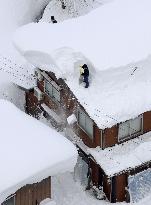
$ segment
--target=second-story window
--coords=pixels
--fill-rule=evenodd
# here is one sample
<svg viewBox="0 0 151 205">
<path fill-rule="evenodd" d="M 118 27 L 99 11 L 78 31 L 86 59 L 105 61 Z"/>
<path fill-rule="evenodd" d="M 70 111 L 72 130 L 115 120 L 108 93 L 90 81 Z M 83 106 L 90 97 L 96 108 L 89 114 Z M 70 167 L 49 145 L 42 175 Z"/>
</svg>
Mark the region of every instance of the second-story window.
<svg viewBox="0 0 151 205">
<path fill-rule="evenodd" d="M 125 139 L 128 138 L 132 137 L 138 134 L 141 134 L 142 130 L 142 116 L 140 116 L 138 117 L 130 120 L 120 124 L 119 125 L 118 137 L 120 141 Z"/>
<path fill-rule="evenodd" d="M 93 138 L 93 123 L 89 116 L 84 112 L 80 109 L 78 111 L 78 124 L 88 135 L 92 140 Z"/>
<path fill-rule="evenodd" d="M 3 202 L 2 205 L 15 205 L 15 196 L 11 196 L 13 197 L 10 197 Z"/>
<path fill-rule="evenodd" d="M 60 102 L 60 92 L 61 91 L 57 90 L 58 89 L 54 86 L 55 85 L 47 80 L 45 80 L 45 93 L 49 96 L 54 100 Z"/>
</svg>

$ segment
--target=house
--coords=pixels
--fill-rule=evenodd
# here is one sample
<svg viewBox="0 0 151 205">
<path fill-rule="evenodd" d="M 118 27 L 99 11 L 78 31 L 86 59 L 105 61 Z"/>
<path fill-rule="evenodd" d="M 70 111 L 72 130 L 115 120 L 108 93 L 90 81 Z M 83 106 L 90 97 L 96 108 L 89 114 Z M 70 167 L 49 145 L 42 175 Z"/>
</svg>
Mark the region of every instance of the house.
<svg viewBox="0 0 151 205">
<path fill-rule="evenodd" d="M 77 155 L 76 149 L 71 142 L 66 139 L 54 130 L 44 125 L 35 119 L 25 114 L 17 108 L 11 103 L 5 100 L 0 100 L 0 108 L 1 118 L 0 116 L 1 132 L 0 140 L 1 166 L 2 168 L 0 172 L 0 205 L 21 205 L 25 204 L 27 205 L 48 204 L 53 205 L 56 203 L 51 201 L 51 176 L 63 173 L 69 171 L 73 171 L 74 167 L 76 163 Z M 9 112 L 9 116 L 5 114 Z"/>
<path fill-rule="evenodd" d="M 69 20 L 63 23 L 54 26 L 44 23 L 26 25 L 18 30 L 15 35 L 14 43 L 21 54 L 30 62 L 38 68 L 36 71 L 37 79 L 37 86 L 31 92 L 27 94 L 27 112 L 32 115 L 35 115 L 35 109 L 38 113 L 42 113 L 46 118 L 48 117 L 55 121 L 57 126 L 66 128 L 66 136 L 78 146 L 79 150 L 80 160 L 82 172 L 82 182 L 86 187 L 95 189 L 95 193 L 103 191 L 110 202 L 116 202 L 129 201 L 136 202 L 144 197 L 151 189 L 150 177 L 151 173 L 151 159 L 150 154 L 151 146 L 150 142 L 151 134 L 151 99 L 149 94 L 151 89 L 150 75 L 151 57 L 150 38 L 146 38 L 146 34 L 150 35 L 151 31 L 148 27 L 150 13 L 151 1 L 139 2 L 127 0 L 121 1 L 116 0 L 111 3 L 75 20 Z M 90 87 L 86 90 L 81 83 L 79 86 L 79 65 L 87 63 L 90 70 Z M 145 14 L 140 17 L 140 13 Z M 127 31 L 131 31 L 129 36 Z"/>
</svg>

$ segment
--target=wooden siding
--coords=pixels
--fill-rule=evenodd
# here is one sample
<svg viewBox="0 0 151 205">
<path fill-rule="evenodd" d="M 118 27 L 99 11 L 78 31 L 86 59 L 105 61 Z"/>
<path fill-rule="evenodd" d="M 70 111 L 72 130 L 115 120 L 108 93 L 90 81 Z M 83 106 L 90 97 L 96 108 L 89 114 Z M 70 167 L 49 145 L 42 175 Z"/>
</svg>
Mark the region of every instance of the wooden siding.
<svg viewBox="0 0 151 205">
<path fill-rule="evenodd" d="M 99 130 L 99 129 L 95 123 L 94 124 L 94 141 L 95 147 L 99 146 L 102 147 L 102 143 L 101 138 L 102 137 L 101 134 L 101 130 Z"/>
<path fill-rule="evenodd" d="M 67 117 L 72 114 L 75 113 L 76 113 L 77 109 L 77 101 L 75 97 L 68 87 L 65 85 L 63 85 L 63 89 L 61 91 L 61 105 L 63 109 L 67 116 Z"/>
<path fill-rule="evenodd" d="M 105 194 L 108 200 L 110 201 L 111 191 L 111 183 L 110 178 L 109 180 L 105 174 L 103 177 L 103 191 Z"/>
<path fill-rule="evenodd" d="M 143 132 L 145 133 L 151 131 L 151 111 L 147 111 L 149 112 L 145 112 L 143 115 Z"/>
<path fill-rule="evenodd" d="M 33 116 L 36 115 L 38 102 L 37 98 L 34 96 L 34 91 L 29 91 L 31 92 L 27 92 L 26 95 L 26 113 L 33 115 Z"/>
<path fill-rule="evenodd" d="M 98 165 L 92 160 L 90 159 L 91 174 L 91 176 L 92 182 L 94 186 L 99 187 L 100 178 L 100 174 L 98 173 L 100 173 L 100 169 Z"/>
<path fill-rule="evenodd" d="M 113 128 L 108 128 L 103 131 L 103 136 L 102 140 L 103 142 L 102 141 L 103 145 L 103 149 L 109 147 L 110 147 L 118 143 L 118 127 L 116 126 L 111 127 Z"/>
<path fill-rule="evenodd" d="M 44 91 L 44 80 L 42 81 L 37 81 L 37 86 L 43 93 Z"/>
<path fill-rule="evenodd" d="M 29 185 L 29 184 L 25 186 L 18 190 L 15 194 L 15 205 L 35 205 L 40 204 L 41 201 L 47 198 L 51 198 L 51 177 L 49 177 L 45 179 L 38 183 L 36 183 Z"/>
<path fill-rule="evenodd" d="M 127 180 L 127 176 L 126 174 L 123 174 L 116 176 L 115 180 L 116 178 L 116 192 L 115 190 L 116 194 L 116 202 L 121 202 L 126 200 L 126 194 Z"/>
</svg>

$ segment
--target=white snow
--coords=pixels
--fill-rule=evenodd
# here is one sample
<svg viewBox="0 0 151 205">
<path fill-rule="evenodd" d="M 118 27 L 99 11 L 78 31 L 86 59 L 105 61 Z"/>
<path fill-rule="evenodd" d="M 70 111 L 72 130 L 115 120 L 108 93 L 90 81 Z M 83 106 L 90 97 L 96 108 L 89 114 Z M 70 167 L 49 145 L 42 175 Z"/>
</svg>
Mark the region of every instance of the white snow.
<svg viewBox="0 0 151 205">
<path fill-rule="evenodd" d="M 56 205 L 55 201 L 53 201 L 49 198 L 45 199 L 39 204 L 42 205 Z"/>
<path fill-rule="evenodd" d="M 151 96 L 149 95 L 151 88 L 151 83 L 150 79 L 151 73 L 151 56 L 150 56 L 144 60 L 121 67 L 114 69 L 110 69 L 103 71 L 94 70 L 94 69 L 89 61 L 87 61 L 90 71 L 90 87 L 86 90 L 82 84 L 79 85 L 79 65 L 83 63 L 84 61 L 81 54 L 77 53 L 70 49 L 65 48 L 63 49 L 59 49 L 53 52 L 53 55 L 56 60 L 59 70 L 55 66 L 53 70 L 58 77 L 61 74 L 65 81 L 80 103 L 85 109 L 89 115 L 95 122 L 99 128 L 104 129 L 107 127 L 111 127 L 116 124 L 136 117 L 142 113 L 151 110 Z M 64 69 L 61 73 L 60 67 Z M 70 70 L 73 66 L 75 70 Z M 135 66 L 137 68 L 135 71 Z"/>
<path fill-rule="evenodd" d="M 94 148 L 89 148 L 88 150 L 90 153 L 105 172 L 108 176 L 112 176 L 123 171 L 131 169 L 146 163 L 150 161 L 151 159 L 151 132 L 148 132 L 148 133 L 141 136 L 135 139 L 131 140 L 119 145 L 117 145 L 111 148 L 106 148 L 105 150 L 101 150 L 99 147 L 92 149 Z"/>
<path fill-rule="evenodd" d="M 77 119 L 75 115 L 76 114 L 71 114 L 73 115 L 70 115 L 67 119 L 68 124 L 70 125 L 74 124 L 77 120 Z"/>
<path fill-rule="evenodd" d="M 12 104 L 9 102 L 4 100 L 0 100 L 0 111 L 1 115 L 0 120 L 1 129 L 0 142 L 0 154 L 1 158 L 0 163 L 1 163 L 0 178 L 0 203 L 2 203 L 9 195 L 14 193 L 20 188 L 27 184 L 31 184 L 40 181 L 46 177 L 54 175 L 68 171 L 73 171 L 73 169 L 77 159 L 77 153 L 76 149 L 73 144 L 58 133 L 54 130 L 44 125 L 35 119 L 25 114 L 19 110 Z"/>
<path fill-rule="evenodd" d="M 108 3 L 113 0 L 73 0 L 75 1 L 69 0 L 65 0 L 63 1 L 66 8 L 64 9 L 62 9 L 61 1 L 53 0 L 51 0 L 45 9 L 41 20 L 39 21 L 42 22 L 47 22 L 52 23 L 51 20 L 51 16 L 55 16 L 53 17 L 59 22 L 72 18 L 82 16 L 80 15 L 85 15 L 94 9 L 98 7 L 104 5 L 102 4 Z"/>
<path fill-rule="evenodd" d="M 140 114 L 151 109 L 151 99 L 150 95 L 151 85 L 150 77 L 151 73 L 150 69 L 151 63 L 151 39 L 150 41 L 151 30 L 149 24 L 149 20 L 151 16 L 150 7 L 151 9 L 151 1 L 147 0 L 143 1 L 139 0 L 114 0 L 112 3 L 106 4 L 84 16 L 70 20 L 57 24 L 40 23 L 36 24 L 33 23 L 19 28 L 14 35 L 14 43 L 16 47 L 25 58 L 34 65 L 39 67 L 45 70 L 49 70 L 55 73 L 58 78 L 61 77 L 66 80 L 66 82 L 81 104 L 85 109 L 89 115 L 101 129 L 112 126 L 116 124 L 138 116 Z M 90 86 L 87 90 L 83 88 L 83 84 L 79 85 L 79 64 L 87 63 L 90 70 Z M 120 66 L 113 69 L 101 70 L 103 69 L 116 66 Z M 137 65 L 138 69 L 134 70 Z"/>
<path fill-rule="evenodd" d="M 5 76 L 5 72 L 6 73 L 9 80 L 9 82 L 13 82 L 19 85 L 20 86 L 27 88 L 27 89 L 33 87 L 34 83 L 34 79 L 32 75 L 33 73 L 33 66 L 27 63 L 27 61 L 19 55 L 19 54 L 14 48 L 12 44 L 12 35 L 15 30 L 22 25 L 35 21 L 36 19 L 40 14 L 43 9 L 49 2 L 49 0 L 19 0 L 21 1 L 15 0 L 6 0 L 2 1 L 2 0 L 0 2 L 0 46 L 0 81 L 4 80 L 3 79 L 3 72 Z M 13 84 L 9 83 L 7 91 L 9 92 L 9 87 Z"/>
<path fill-rule="evenodd" d="M 46 23 L 30 24 L 19 29 L 16 34 L 15 41 L 19 50 L 25 55 L 27 51 L 40 51 L 46 53 L 51 57 L 51 52 L 55 49 L 63 47 L 69 47 L 81 52 L 100 70 L 112 67 L 116 67 L 140 60 L 147 57 L 151 52 L 151 42 L 150 38 L 151 32 L 150 24 L 151 12 L 150 13 L 151 5 L 151 0 L 115 0 L 110 3 L 103 5 L 84 16 L 68 20 L 58 24 L 48 24 Z"/>
</svg>

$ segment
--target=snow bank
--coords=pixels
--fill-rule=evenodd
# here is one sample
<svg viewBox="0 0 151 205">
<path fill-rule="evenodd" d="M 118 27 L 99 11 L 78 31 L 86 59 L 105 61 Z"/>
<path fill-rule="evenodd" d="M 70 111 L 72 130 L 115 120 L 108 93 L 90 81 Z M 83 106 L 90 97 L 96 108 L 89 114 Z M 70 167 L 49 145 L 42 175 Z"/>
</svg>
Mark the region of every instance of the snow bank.
<svg viewBox="0 0 151 205">
<path fill-rule="evenodd" d="M 51 56 L 51 52 L 55 49 L 65 47 L 73 48 L 75 51 L 82 52 L 84 56 L 91 60 L 95 66 L 100 70 L 112 67 L 115 67 L 123 65 L 146 58 L 151 52 L 151 48 L 150 46 L 151 42 L 150 38 L 151 34 L 150 21 L 151 15 L 150 11 L 151 7 L 151 0 L 114 0 L 113 2 L 104 5 L 84 16 L 53 25 L 45 23 L 30 24 L 19 29 L 15 36 L 15 43 L 23 55 L 28 51 L 32 50 L 45 52 Z"/>
<path fill-rule="evenodd" d="M 128 169 L 134 168 L 150 161 L 151 159 L 151 132 L 148 133 L 143 135 L 138 138 L 134 139 L 119 145 L 117 145 L 112 148 L 108 148 L 104 150 L 102 150 L 99 148 L 92 149 L 88 149 L 90 153 L 105 172 L 108 176 L 112 176 L 115 174 L 125 170 L 130 170 Z"/>
<path fill-rule="evenodd" d="M 42 124 L 35 119 L 25 114 L 19 110 L 12 104 L 4 100 L 0 100 L 0 111 L 1 115 L 0 122 L 1 127 L 0 144 L 0 155 L 2 156 L 0 162 L 2 168 L 0 171 L 0 204 L 11 194 L 16 192 L 18 189 L 27 184 L 31 184 L 40 181 L 44 178 L 61 173 L 68 171 L 73 171 L 77 158 L 77 153 L 76 149 L 71 142 L 70 142 L 54 130 Z"/>
</svg>

